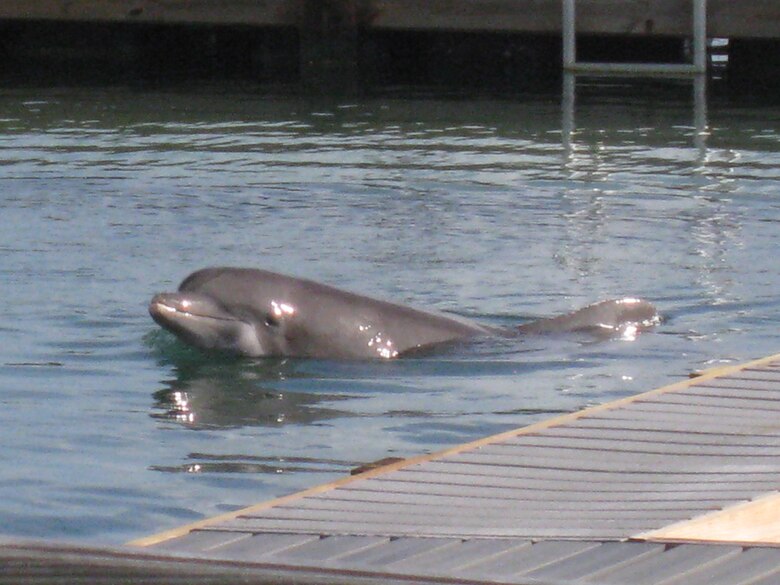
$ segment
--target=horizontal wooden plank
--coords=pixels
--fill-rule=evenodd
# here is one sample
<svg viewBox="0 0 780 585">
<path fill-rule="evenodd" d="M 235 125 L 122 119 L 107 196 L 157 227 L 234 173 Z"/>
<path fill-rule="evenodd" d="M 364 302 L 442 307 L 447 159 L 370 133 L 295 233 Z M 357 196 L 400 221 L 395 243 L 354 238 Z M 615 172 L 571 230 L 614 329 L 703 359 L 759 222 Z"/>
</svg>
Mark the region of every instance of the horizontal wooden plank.
<svg viewBox="0 0 780 585">
<path fill-rule="evenodd" d="M 668 404 L 646 400 L 637 403 L 629 409 L 620 409 L 606 413 L 604 417 L 643 420 L 657 418 L 670 422 L 677 421 L 687 422 L 690 426 L 699 420 L 719 423 L 724 429 L 735 428 L 750 428 L 770 424 L 769 428 L 776 428 L 780 435 L 780 424 L 770 426 L 778 419 L 776 411 L 767 411 L 759 408 L 749 409 L 745 408 L 741 409 L 713 406 L 682 404 Z"/>
<path fill-rule="evenodd" d="M 559 31 L 561 27 L 561 13 L 560 4 L 551 1 L 527 0 L 472 0 L 468 1 L 436 0 L 428 0 L 421 2 L 414 0 L 376 0 L 373 4 L 375 15 L 372 24 L 375 28 L 398 30 L 426 30 L 509 31 L 544 32 Z"/>
<path fill-rule="evenodd" d="M 199 530 L 198 532 L 228 535 L 226 534 L 238 535 L 243 534 L 246 538 L 233 540 L 221 546 L 210 548 L 200 556 L 246 562 L 264 562 L 281 555 L 287 554 L 301 546 L 319 543 L 321 539 L 319 534 L 305 533 L 300 534 L 266 533 L 255 534 L 232 531 Z"/>
<path fill-rule="evenodd" d="M 481 466 L 485 474 L 498 473 L 502 474 L 515 468 L 547 468 L 561 471 L 565 470 L 628 474 L 707 473 L 780 473 L 780 457 L 734 457 L 682 455 L 663 455 L 632 453 L 602 452 L 603 457 L 587 457 L 588 452 L 583 452 L 580 458 L 575 452 L 558 449 L 547 450 L 540 448 L 520 456 L 493 454 L 476 454 L 464 453 L 442 461 L 455 464 L 468 464 Z"/>
<path fill-rule="evenodd" d="M 688 582 L 687 578 L 701 569 L 709 570 L 710 574 L 718 572 L 714 565 L 720 562 L 727 562 L 737 557 L 742 553 L 742 548 L 729 546 L 709 547 L 705 549 L 699 549 L 690 545 L 682 545 L 667 550 L 659 557 L 644 557 L 635 562 L 608 568 L 590 575 L 591 582 L 598 583 L 600 578 L 602 583 L 629 583 L 633 585 L 655 585 L 667 581 L 676 582 L 681 585 Z"/>
<path fill-rule="evenodd" d="M 655 557 L 663 553 L 663 547 L 653 543 L 633 543 L 641 546 L 627 546 L 622 541 L 612 543 L 605 543 L 594 549 L 589 549 L 570 557 L 543 566 L 524 574 L 531 578 L 550 583 L 566 583 L 582 579 L 584 576 L 605 568 L 623 565 L 633 562 L 641 558 Z"/>
<path fill-rule="evenodd" d="M 752 585 L 777 585 L 780 581 L 780 563 L 778 563 L 778 557 L 780 553 L 776 548 L 765 547 L 763 548 L 749 548 L 742 550 L 739 554 L 720 563 L 722 570 L 718 571 L 709 570 L 709 571 L 700 570 L 686 578 L 686 585 L 733 585 L 737 583 L 748 583 Z"/>
<path fill-rule="evenodd" d="M 436 538 L 406 538 L 392 540 L 385 546 L 355 551 L 343 557 L 340 561 L 352 566 L 364 568 L 381 567 L 387 567 L 402 562 L 419 555 L 439 551 L 459 548 L 461 543 L 452 539 Z M 519 546 L 527 546 L 525 542 Z"/>
<path fill-rule="evenodd" d="M 734 387 L 733 385 L 725 384 L 704 384 L 688 389 L 685 394 L 689 396 L 704 398 L 712 396 L 718 398 L 723 397 L 738 396 L 739 399 L 746 400 L 771 401 L 780 399 L 780 384 L 768 383 L 774 388 L 771 390 L 764 388 Z"/>
<path fill-rule="evenodd" d="M 723 377 L 725 379 L 744 380 L 767 381 L 776 382 L 780 381 L 780 370 L 763 367 L 748 367 Z"/>
<path fill-rule="evenodd" d="M 538 467 L 505 465 L 482 465 L 478 463 L 453 463 L 442 461 L 434 461 L 425 470 L 445 474 L 457 473 L 476 476 L 473 489 L 481 489 L 484 485 L 478 478 L 506 477 L 521 480 L 530 477 L 560 481 L 600 481 L 605 484 L 615 481 L 632 482 L 645 485 L 687 481 L 697 481 L 701 482 L 716 481 L 731 482 L 765 480 L 768 485 L 780 479 L 780 474 L 775 467 L 758 465 L 747 463 L 709 469 L 683 470 L 645 469 L 629 473 L 607 467 L 600 469 L 585 465 L 574 467 L 556 466 L 555 462 L 546 461 Z M 403 476 L 395 476 L 390 479 L 397 479 Z"/>
<path fill-rule="evenodd" d="M 43 19 L 58 20 L 274 26 L 292 26 L 301 22 L 301 0 L 4 0 L 0 5 L 0 19 Z M 516 32 L 561 34 L 561 1 L 553 0 L 378 0 L 365 0 L 349 15 L 363 26 L 380 30 L 414 30 Z M 637 35 L 692 36 L 692 4 L 678 0 L 578 0 L 577 28 L 579 33 Z M 708 34 L 715 37 L 776 38 L 780 35 L 780 6 L 769 0 L 708 0 Z"/>
<path fill-rule="evenodd" d="M 651 416 L 647 413 L 637 413 L 604 411 L 572 424 L 584 427 L 602 427 L 609 423 L 612 427 L 627 430 L 646 430 L 676 432 L 690 432 L 691 427 L 700 432 L 720 433 L 723 438 L 735 435 L 758 437 L 764 436 L 774 438 L 780 433 L 780 425 L 767 421 L 763 424 L 756 424 L 748 419 L 719 420 L 703 417 L 693 422 L 689 416 L 682 415 L 676 416 L 672 413 L 662 416 L 658 414 Z"/>
<path fill-rule="evenodd" d="M 311 563 L 326 564 L 342 557 L 376 549 L 391 542 L 388 537 L 368 536 L 359 537 L 349 536 L 332 536 L 327 538 L 314 540 L 296 547 L 286 549 L 277 555 L 278 557 L 293 560 L 303 559 Z"/>
<path fill-rule="evenodd" d="M 603 545 L 590 542 L 573 542 L 549 541 L 536 543 L 517 551 L 511 550 L 493 557 L 488 557 L 480 563 L 474 563 L 467 567 L 456 570 L 455 575 L 467 578 L 485 575 L 492 575 L 497 580 L 516 574 L 526 574 L 556 562 L 561 562 L 580 554 L 595 553 Z"/>
<path fill-rule="evenodd" d="M 773 489 L 763 477 L 749 479 L 736 477 L 728 485 L 719 477 L 710 478 L 696 477 L 683 481 L 678 478 L 671 478 L 667 481 L 622 481 L 619 477 L 609 482 L 597 481 L 560 481 L 556 478 L 544 480 L 537 478 L 497 478 L 475 484 L 472 476 L 455 476 L 425 473 L 418 481 L 404 481 L 380 480 L 370 485 L 362 485 L 358 488 L 369 492 L 379 492 L 386 491 L 392 494 L 406 494 L 418 497 L 429 495 L 433 496 L 484 497 L 495 499 L 533 500 L 546 497 L 551 503 L 572 498 L 589 499 L 595 501 L 610 497 L 630 500 L 638 495 L 649 499 L 665 499 L 670 493 L 679 498 L 696 500 L 697 493 L 702 501 L 711 499 L 744 499 L 765 493 Z"/>
<path fill-rule="evenodd" d="M 716 388 L 726 388 L 757 392 L 763 392 L 770 395 L 778 395 L 778 390 L 777 383 L 773 380 L 760 380 L 742 379 L 731 377 L 710 379 L 695 386 L 695 387 Z"/>
<path fill-rule="evenodd" d="M 587 438 L 594 437 L 637 444 L 648 442 L 655 444 L 662 442 L 673 445 L 714 446 L 728 445 L 735 446 L 760 446 L 766 444 L 772 446 L 780 444 L 780 435 L 730 435 L 726 441 L 722 430 L 703 432 L 698 429 L 679 429 L 675 431 L 670 431 L 646 429 L 630 429 L 617 428 L 603 421 L 589 421 L 588 427 L 581 424 L 561 426 L 548 433 L 516 437 L 501 444 L 521 444 L 526 437 L 530 440 L 543 436 L 552 436 L 564 438 Z"/>
<path fill-rule="evenodd" d="M 168 23 L 191 24 L 205 23 L 218 25 L 235 24 L 261 26 L 290 26 L 298 22 L 297 7 L 289 0 L 75 0 L 1 0 L 0 5 L 0 19 L 12 19 L 74 21 L 102 21 L 140 23 Z"/>
<path fill-rule="evenodd" d="M 688 441 L 637 441 L 626 438 L 615 438 L 605 437 L 592 433 L 584 436 L 570 436 L 550 433 L 533 437 L 525 437 L 521 440 L 490 445 L 480 448 L 479 453 L 513 456 L 524 452 L 533 453 L 538 449 L 554 449 L 562 452 L 581 453 L 584 458 L 596 455 L 591 452 L 617 454 L 637 454 L 687 456 L 709 457 L 713 456 L 730 457 L 780 457 L 780 436 L 774 441 L 764 445 L 758 444 L 726 445 L 721 443 L 693 444 Z"/>
<path fill-rule="evenodd" d="M 236 543 L 242 540 L 248 539 L 251 535 L 245 534 L 225 532 L 193 531 L 179 539 L 175 544 L 171 542 L 161 544 L 158 550 L 165 550 L 172 549 L 178 552 L 185 553 L 201 553 Z M 302 537 L 295 537 L 299 539 Z"/>
<path fill-rule="evenodd" d="M 404 572 L 412 572 L 418 574 L 432 574 L 436 575 L 449 574 L 466 569 L 476 562 L 495 557 L 504 553 L 515 555 L 522 549 L 532 546 L 532 541 L 526 540 L 504 538 L 506 539 L 476 539 L 461 541 L 457 546 L 443 547 L 396 560 L 393 564 L 393 569 Z M 358 565 L 365 565 L 365 560 L 354 556 L 348 561 L 353 561 Z"/>
<path fill-rule="evenodd" d="M 709 459 L 715 457 L 750 457 L 772 459 L 780 456 L 780 444 L 763 447 L 759 445 L 742 446 L 738 445 L 694 445 L 675 443 L 641 443 L 603 439 L 597 437 L 577 438 L 546 436 L 537 440 L 531 440 L 512 445 L 500 444 L 485 447 L 479 450 L 479 455 L 499 456 L 509 459 L 515 458 L 519 461 L 524 457 L 557 456 L 564 458 L 578 457 L 583 460 L 592 457 L 608 457 L 612 460 L 619 461 L 625 458 L 648 458 L 669 457 L 671 461 L 677 460 L 684 461 L 693 458 Z"/>
<path fill-rule="evenodd" d="M 307 534 L 391 536 L 444 537 L 456 537 L 467 538 L 482 537 L 557 538 L 567 539 L 572 538 L 615 540 L 625 538 L 626 533 L 633 534 L 647 531 L 669 524 L 669 518 L 662 518 L 651 521 L 647 519 L 630 519 L 620 522 L 603 519 L 598 520 L 590 519 L 565 524 L 553 523 L 546 519 L 530 520 L 510 526 L 500 526 L 488 527 L 477 525 L 453 523 L 421 524 L 410 524 L 399 522 L 360 522 L 353 520 L 323 520 L 309 521 L 278 518 L 255 518 L 251 519 L 237 519 L 228 526 L 215 525 L 212 529 L 254 533 L 268 531 Z"/>
<path fill-rule="evenodd" d="M 676 395 L 670 395 L 638 402 L 638 404 L 678 405 L 688 407 L 717 408 L 732 409 L 738 411 L 756 411 L 770 413 L 780 413 L 780 394 L 759 398 L 751 397 L 747 398 L 741 395 L 728 395 L 716 396 L 712 394 L 704 395 L 687 392 Z"/>
<path fill-rule="evenodd" d="M 530 509 L 520 506 L 494 510 L 489 509 L 477 514 L 454 513 L 450 510 L 438 509 L 414 510 L 414 514 L 408 507 L 404 508 L 407 513 L 401 514 L 387 506 L 376 507 L 372 509 L 352 510 L 344 508 L 334 509 L 320 509 L 313 507 L 282 506 L 274 508 L 256 516 L 240 517 L 240 521 L 288 520 L 292 523 L 311 523 L 332 521 L 362 523 L 371 523 L 378 527 L 390 523 L 426 527 L 430 525 L 459 527 L 493 527 L 525 525 L 548 522 L 548 525 L 566 523 L 574 524 L 585 521 L 601 522 L 618 525 L 628 521 L 645 522 L 654 519 L 662 519 L 666 523 L 688 518 L 692 515 L 678 510 L 626 509 L 618 513 L 614 510 L 590 509 L 586 507 L 579 510 L 558 509 L 553 507 Z M 713 507 L 695 509 L 696 515 Z"/>
<path fill-rule="evenodd" d="M 475 508 L 479 509 L 491 505 L 500 506 L 505 505 L 514 506 L 546 504 L 556 506 L 567 504 L 576 505 L 593 505 L 599 503 L 609 503 L 615 506 L 632 505 L 663 505 L 669 503 L 681 506 L 688 505 L 692 502 L 713 503 L 746 498 L 760 493 L 765 484 L 758 485 L 752 490 L 711 485 L 705 490 L 696 490 L 694 486 L 684 486 L 679 489 L 662 491 L 646 491 L 638 488 L 621 490 L 602 486 L 596 489 L 592 486 L 573 487 L 569 490 L 549 489 L 511 489 L 484 487 L 478 492 L 463 494 L 461 487 L 456 485 L 412 484 L 389 482 L 373 490 L 358 488 L 343 489 L 320 496 L 322 500 L 343 500 L 349 502 L 365 502 L 371 505 L 394 503 L 421 506 L 443 505 L 452 507 Z"/>
<path fill-rule="evenodd" d="M 644 512 L 670 512 L 712 510 L 722 507 L 722 503 L 718 501 L 686 500 L 615 500 L 565 499 L 557 501 L 541 500 L 510 500 L 490 501 L 486 499 L 476 502 L 454 498 L 449 501 L 441 499 L 434 503 L 423 504 L 419 502 L 382 502 L 381 507 L 374 501 L 339 499 L 313 498 L 298 502 L 296 505 L 277 509 L 315 510 L 353 513 L 407 515 L 413 516 L 431 514 L 437 517 L 451 513 L 454 505 L 458 507 L 458 514 L 502 517 L 518 515 L 525 517 L 552 512 L 563 515 L 580 512 L 584 514 L 597 513 Z"/>
<path fill-rule="evenodd" d="M 697 476 L 747 474 L 778 477 L 780 473 L 780 461 L 776 458 L 731 458 L 686 456 L 665 459 L 661 456 L 631 457 L 625 454 L 623 458 L 614 458 L 610 461 L 579 459 L 575 456 L 560 458 L 554 463 L 544 457 L 527 457 L 519 461 L 512 457 L 490 456 L 471 458 L 466 455 L 456 461 L 448 462 L 459 467 L 436 468 L 431 471 L 477 475 L 491 475 L 499 477 L 524 477 L 532 474 L 543 477 L 547 475 L 562 479 L 566 476 L 584 479 L 589 475 L 599 474 L 602 483 L 618 476 L 626 476 L 625 481 L 654 481 L 659 476 Z M 611 458 L 608 452 L 604 459 Z"/>
</svg>

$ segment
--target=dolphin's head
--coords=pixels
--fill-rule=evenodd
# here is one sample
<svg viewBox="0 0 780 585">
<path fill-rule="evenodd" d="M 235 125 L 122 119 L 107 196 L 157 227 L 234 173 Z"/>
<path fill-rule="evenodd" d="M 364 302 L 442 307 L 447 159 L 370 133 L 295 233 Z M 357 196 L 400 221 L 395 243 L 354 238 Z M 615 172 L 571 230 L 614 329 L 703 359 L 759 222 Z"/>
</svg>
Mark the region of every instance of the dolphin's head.
<svg viewBox="0 0 780 585">
<path fill-rule="evenodd" d="M 300 328 L 300 306 L 291 299 L 292 291 L 302 288 L 298 280 L 265 271 L 224 267 L 200 269 L 184 279 L 175 293 L 162 293 L 154 296 L 149 306 L 150 315 L 159 325 L 175 334 L 184 342 L 206 351 L 216 350 L 251 357 L 270 356 L 307 355 L 305 330 Z"/>
<path fill-rule="evenodd" d="M 276 323 L 265 323 L 259 325 L 253 315 L 225 307 L 215 298 L 207 294 L 193 292 L 160 293 L 153 297 L 149 306 L 149 313 L 158 324 L 175 334 L 185 342 L 203 350 L 217 350 L 249 356 L 258 356 L 276 353 L 273 341 L 273 330 Z"/>
</svg>

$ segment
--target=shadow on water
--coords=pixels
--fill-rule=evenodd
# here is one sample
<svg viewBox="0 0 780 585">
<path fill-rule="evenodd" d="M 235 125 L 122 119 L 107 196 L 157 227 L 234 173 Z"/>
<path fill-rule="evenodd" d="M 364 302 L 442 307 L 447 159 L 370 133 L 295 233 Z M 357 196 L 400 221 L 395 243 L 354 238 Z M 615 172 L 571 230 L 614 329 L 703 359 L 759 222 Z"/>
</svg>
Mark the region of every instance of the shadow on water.
<svg viewBox="0 0 780 585">
<path fill-rule="evenodd" d="M 272 358 L 250 360 L 224 355 L 208 355 L 181 343 L 166 332 L 154 331 L 145 338 L 163 364 L 173 367 L 175 378 L 163 381 L 164 388 L 154 392 L 155 410 L 151 416 L 164 420 L 174 421 L 194 430 L 251 426 L 280 426 L 290 424 L 311 424 L 324 420 L 349 416 L 349 412 L 326 405 L 353 398 L 349 395 L 323 392 L 288 391 L 283 388 L 285 382 L 295 378 L 304 378 L 308 375 L 296 368 L 295 360 Z"/>
<path fill-rule="evenodd" d="M 308 359 L 274 358 L 249 359 L 226 355 L 207 354 L 185 345 L 168 332 L 157 330 L 148 333 L 144 340 L 154 353 L 159 363 L 172 369 L 174 377 L 160 382 L 164 387 L 154 392 L 153 418 L 176 423 L 193 430 L 208 430 L 247 427 L 281 427 L 287 425 L 314 425 L 338 418 L 375 416 L 379 413 L 362 409 L 360 404 L 380 395 L 411 394 L 440 391 L 448 386 L 449 381 L 484 377 L 499 378 L 541 371 L 560 371 L 575 367 L 581 369 L 594 365 L 587 358 L 571 359 L 571 352 L 598 342 L 589 336 L 533 336 L 510 337 L 494 336 L 445 344 L 413 352 L 402 359 L 387 361 L 339 361 Z M 396 417 L 401 412 L 408 418 L 435 418 L 441 414 L 425 409 L 405 409 L 381 414 Z M 538 412 L 532 408 L 518 407 L 520 412 Z"/>
<path fill-rule="evenodd" d="M 211 473 L 252 474 L 311 473 L 317 473 L 339 471 L 345 472 L 356 467 L 359 462 L 303 457 L 266 457 L 242 455 L 220 455 L 201 453 L 191 453 L 184 464 L 170 466 L 156 465 L 150 466 L 150 470 L 171 473 Z"/>
</svg>

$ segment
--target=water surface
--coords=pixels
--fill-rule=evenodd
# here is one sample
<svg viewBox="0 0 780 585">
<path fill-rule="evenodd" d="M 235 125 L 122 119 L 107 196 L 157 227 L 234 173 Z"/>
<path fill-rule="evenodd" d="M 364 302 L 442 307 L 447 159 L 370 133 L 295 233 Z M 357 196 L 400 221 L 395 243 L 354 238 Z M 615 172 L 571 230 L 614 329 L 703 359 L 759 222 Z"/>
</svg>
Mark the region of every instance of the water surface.
<svg viewBox="0 0 780 585">
<path fill-rule="evenodd" d="M 366 461 L 427 452 L 679 380 L 693 370 L 765 356 L 780 350 L 777 251 L 780 244 L 780 110 L 769 106 L 710 105 L 707 136 L 697 136 L 687 90 L 660 97 L 644 89 L 584 93 L 578 104 L 571 143 L 563 139 L 560 96 L 503 99 L 378 97 L 338 101 L 318 101 L 251 90 L 14 89 L 0 91 L 0 531 L 16 536 L 119 542 L 334 479 Z M 221 264 L 261 267 L 300 275 L 368 294 L 460 314 L 499 326 L 570 310 L 594 301 L 629 294 L 654 300 L 668 319 L 664 325 L 632 342 L 534 338 L 484 340 L 393 363 L 206 359 L 157 329 L 145 310 L 152 293 L 173 289 L 192 269 Z"/>
</svg>

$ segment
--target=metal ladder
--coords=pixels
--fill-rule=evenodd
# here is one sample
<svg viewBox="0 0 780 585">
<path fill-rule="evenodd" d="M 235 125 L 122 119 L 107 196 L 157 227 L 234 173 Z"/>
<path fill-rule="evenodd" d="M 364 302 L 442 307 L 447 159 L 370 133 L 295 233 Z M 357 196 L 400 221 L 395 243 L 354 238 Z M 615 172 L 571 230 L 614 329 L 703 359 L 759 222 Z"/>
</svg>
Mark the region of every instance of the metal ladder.
<svg viewBox="0 0 780 585">
<path fill-rule="evenodd" d="M 563 0 L 563 66 L 565 71 L 577 74 L 609 75 L 658 76 L 685 76 L 706 73 L 707 67 L 707 42 L 706 29 L 707 13 L 706 0 L 692 0 L 693 6 L 693 64 L 652 63 L 619 63 L 577 62 L 576 57 L 576 21 L 575 0 Z"/>
</svg>

